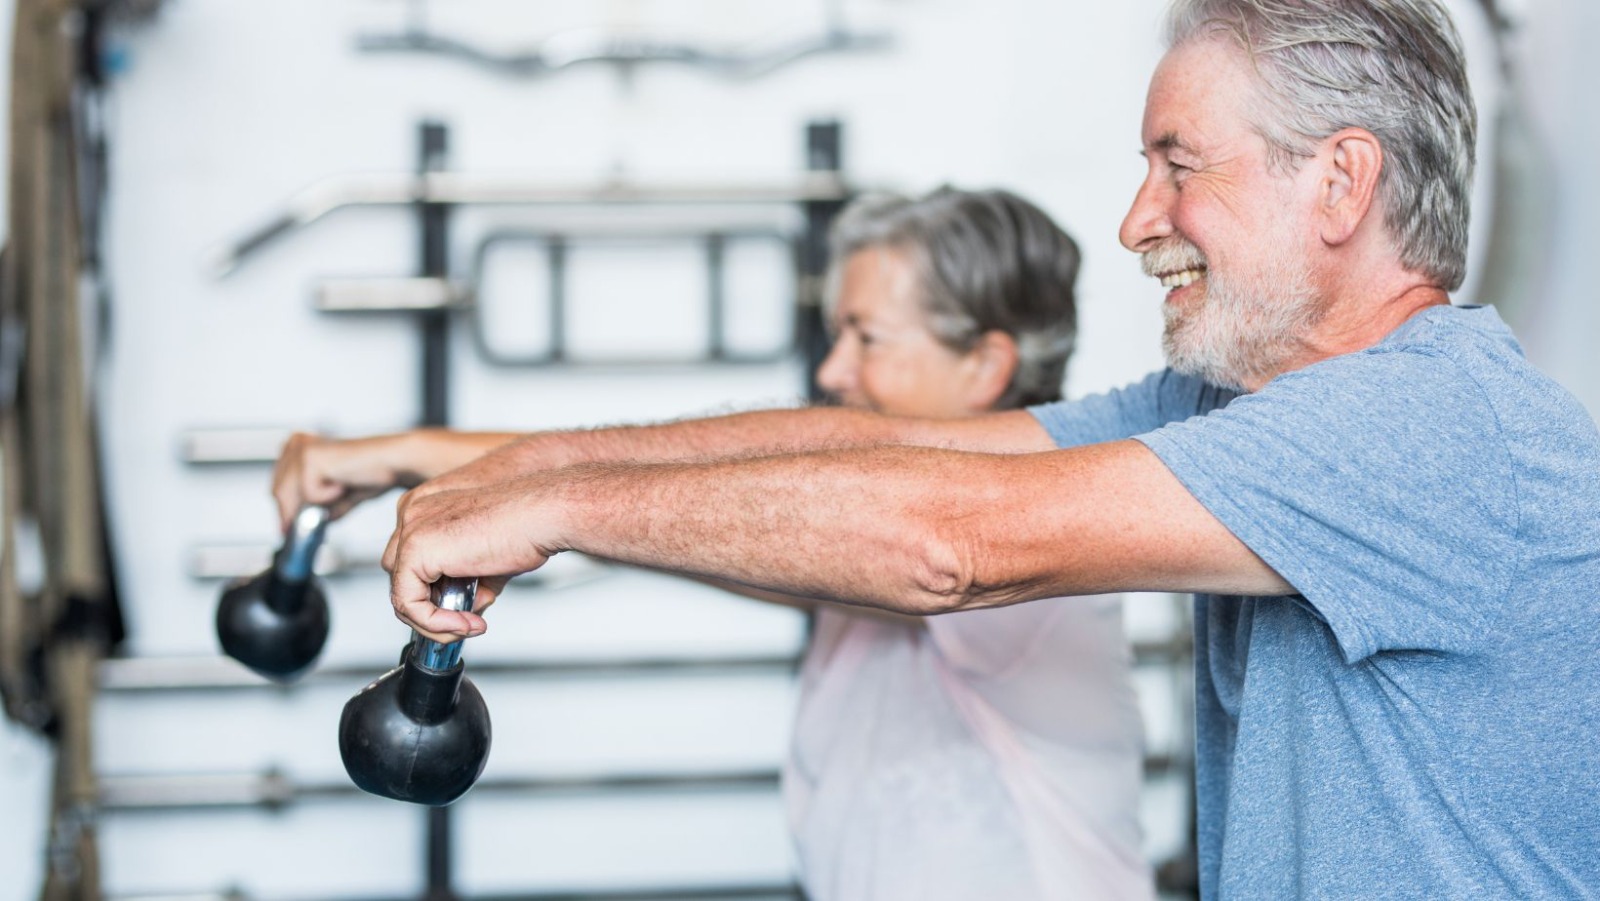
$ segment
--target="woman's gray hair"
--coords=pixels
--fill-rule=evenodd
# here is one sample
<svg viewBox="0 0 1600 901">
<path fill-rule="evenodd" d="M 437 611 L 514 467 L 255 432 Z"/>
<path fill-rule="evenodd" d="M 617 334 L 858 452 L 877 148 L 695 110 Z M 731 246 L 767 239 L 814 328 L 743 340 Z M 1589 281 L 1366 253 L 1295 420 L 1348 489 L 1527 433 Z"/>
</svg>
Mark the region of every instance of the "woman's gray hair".
<svg viewBox="0 0 1600 901">
<path fill-rule="evenodd" d="M 852 253 L 874 247 L 890 247 L 907 252 L 931 333 L 946 346 L 961 352 L 971 350 L 987 331 L 997 330 L 1013 336 L 1019 351 L 1018 369 L 996 406 L 1003 409 L 1058 400 L 1076 333 L 1075 282 L 1081 257 L 1075 241 L 1033 204 L 1005 191 L 961 191 L 944 187 L 918 200 L 891 194 L 865 195 L 846 208 L 832 226 L 830 263 L 825 297 L 831 311 L 836 299 L 843 266 Z"/>
<path fill-rule="evenodd" d="M 1447 12 L 1433 0 L 1175 0 L 1166 17 L 1168 47 L 1219 33 L 1235 39 L 1250 56 L 1260 80 L 1262 105 L 1253 124 L 1286 169 L 1314 153 L 1316 143 L 1346 127 L 1365 128 L 1377 137 L 1385 154 L 1379 185 L 1380 204 L 1404 266 L 1433 279 L 1446 291 L 1459 288 L 1465 274 L 1470 196 L 1475 154 L 1476 114 L 1469 87 L 1461 40 Z"/>
</svg>

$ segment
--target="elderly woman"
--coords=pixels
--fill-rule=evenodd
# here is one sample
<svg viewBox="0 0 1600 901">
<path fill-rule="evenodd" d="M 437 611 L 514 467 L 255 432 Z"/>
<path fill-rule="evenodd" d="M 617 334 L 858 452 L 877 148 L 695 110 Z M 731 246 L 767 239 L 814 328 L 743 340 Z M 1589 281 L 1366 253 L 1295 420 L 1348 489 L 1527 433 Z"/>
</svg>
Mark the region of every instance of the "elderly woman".
<svg viewBox="0 0 1600 901">
<path fill-rule="evenodd" d="M 815 900 L 1142 898 L 1151 894 L 1137 820 L 1141 735 L 1118 597 L 1101 597 L 914 618 L 828 604 L 817 604 L 814 636 L 803 663 L 799 707 L 784 788 L 807 889 Z M 827 302 L 837 341 L 818 373 L 819 384 L 842 403 L 892 415 L 949 419 L 1057 400 L 1075 333 L 1074 283 L 1080 257 L 1073 241 L 1036 207 L 1009 193 L 942 190 L 919 200 L 880 196 L 857 201 L 837 221 Z"/>
<path fill-rule="evenodd" d="M 758 593 L 759 598 L 813 608 L 816 626 L 804 659 L 791 754 L 784 771 L 784 792 L 807 893 L 815 901 L 1048 901 L 1071 898 L 1144 899 L 1153 895 L 1138 820 L 1142 735 L 1117 596 L 1033 604 L 920 618 Z M 837 341 L 818 372 L 819 385 L 844 405 L 896 416 L 945 420 L 1057 400 L 1075 335 L 1074 285 L 1080 256 L 1076 244 L 1039 209 L 1010 193 L 943 190 L 918 200 L 874 195 L 851 204 L 835 224 L 826 303 Z M 345 442 L 298 435 L 284 449 L 274 489 L 286 518 L 302 502 L 332 503 L 337 511 L 398 484 L 422 481 L 509 443 L 516 435 L 423 430 Z"/>
</svg>

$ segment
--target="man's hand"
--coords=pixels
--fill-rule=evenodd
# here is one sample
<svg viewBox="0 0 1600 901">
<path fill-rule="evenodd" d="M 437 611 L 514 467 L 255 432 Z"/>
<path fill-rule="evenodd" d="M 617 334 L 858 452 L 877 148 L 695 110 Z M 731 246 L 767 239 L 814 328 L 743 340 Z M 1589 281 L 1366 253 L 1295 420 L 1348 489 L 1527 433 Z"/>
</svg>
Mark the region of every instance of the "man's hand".
<svg viewBox="0 0 1600 901">
<path fill-rule="evenodd" d="M 562 548 L 554 541 L 553 518 L 555 505 L 544 503 L 547 479 L 539 475 L 516 481 L 468 489 L 438 491 L 400 505 L 396 527 L 382 560 L 391 577 L 391 603 L 397 617 L 427 638 L 446 643 L 484 633 L 487 625 L 480 614 L 493 602 L 512 576 L 537 569 Z M 443 576 L 479 579 L 475 613 L 440 610 L 430 599 L 429 586 Z"/>
</svg>

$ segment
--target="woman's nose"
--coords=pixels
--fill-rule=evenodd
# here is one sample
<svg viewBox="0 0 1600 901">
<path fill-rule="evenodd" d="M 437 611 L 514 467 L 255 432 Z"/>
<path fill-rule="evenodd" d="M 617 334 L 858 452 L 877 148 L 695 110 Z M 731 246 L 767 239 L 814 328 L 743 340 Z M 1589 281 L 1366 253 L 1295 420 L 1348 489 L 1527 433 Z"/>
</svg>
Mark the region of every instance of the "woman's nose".
<svg viewBox="0 0 1600 901">
<path fill-rule="evenodd" d="M 828 354 L 819 367 L 816 376 L 817 385 L 822 391 L 837 396 L 842 396 L 854 385 L 856 365 L 852 339 L 846 334 L 841 334 L 834 342 Z"/>
</svg>

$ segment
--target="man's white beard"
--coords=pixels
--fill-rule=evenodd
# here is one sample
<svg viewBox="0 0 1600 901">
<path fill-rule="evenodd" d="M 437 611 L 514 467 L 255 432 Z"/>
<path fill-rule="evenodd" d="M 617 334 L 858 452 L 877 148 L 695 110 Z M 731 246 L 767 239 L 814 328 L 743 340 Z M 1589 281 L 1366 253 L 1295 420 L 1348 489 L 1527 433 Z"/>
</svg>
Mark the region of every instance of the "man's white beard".
<svg viewBox="0 0 1600 901">
<path fill-rule="evenodd" d="M 1164 305 L 1163 349 L 1169 366 L 1176 371 L 1222 387 L 1245 391 L 1248 384 L 1263 384 L 1280 371 L 1303 346 L 1303 337 L 1321 321 L 1326 310 L 1315 296 L 1306 267 L 1290 252 L 1274 252 L 1262 268 L 1237 279 L 1207 268 L 1201 298 L 1189 300 L 1186 306 Z M 1148 275 L 1205 265 L 1205 258 L 1196 247 L 1176 236 L 1144 255 L 1143 266 Z"/>
</svg>

